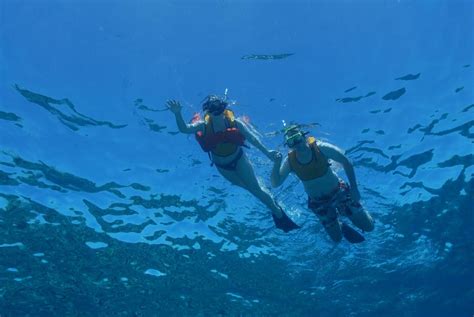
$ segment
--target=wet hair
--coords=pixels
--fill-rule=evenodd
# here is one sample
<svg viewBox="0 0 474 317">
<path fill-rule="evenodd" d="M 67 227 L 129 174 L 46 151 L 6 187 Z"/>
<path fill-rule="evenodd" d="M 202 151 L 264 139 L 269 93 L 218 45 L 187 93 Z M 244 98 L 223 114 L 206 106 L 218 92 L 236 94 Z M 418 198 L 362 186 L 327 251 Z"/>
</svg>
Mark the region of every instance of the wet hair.
<svg viewBox="0 0 474 317">
<path fill-rule="evenodd" d="M 207 97 L 203 99 L 202 108 L 203 111 L 207 112 L 222 111 L 228 106 L 228 102 L 223 98 L 217 95 L 208 95 Z"/>
</svg>

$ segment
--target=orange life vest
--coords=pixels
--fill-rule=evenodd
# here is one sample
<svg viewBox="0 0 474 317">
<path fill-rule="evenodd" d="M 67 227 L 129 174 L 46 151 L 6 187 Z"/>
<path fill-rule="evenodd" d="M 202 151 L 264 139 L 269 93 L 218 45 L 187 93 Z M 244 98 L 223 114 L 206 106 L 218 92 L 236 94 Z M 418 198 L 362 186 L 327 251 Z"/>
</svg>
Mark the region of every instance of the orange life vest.
<svg viewBox="0 0 474 317">
<path fill-rule="evenodd" d="M 205 152 L 209 152 L 212 151 L 215 155 L 222 156 L 228 156 L 233 154 L 239 147 L 244 145 L 245 138 L 236 126 L 234 114 L 231 110 L 226 109 L 224 112 L 227 128 L 222 131 L 215 132 L 212 125 L 212 117 L 207 114 L 204 116 L 205 127 L 204 131 L 198 131 L 195 135 L 197 140 Z"/>
<path fill-rule="evenodd" d="M 312 152 L 312 157 L 311 161 L 305 164 L 300 163 L 297 159 L 295 150 L 288 152 L 288 161 L 292 170 L 302 181 L 307 181 L 315 179 L 325 175 L 328 170 L 330 165 L 327 159 L 317 146 L 315 137 L 309 137 L 307 140 Z"/>
</svg>

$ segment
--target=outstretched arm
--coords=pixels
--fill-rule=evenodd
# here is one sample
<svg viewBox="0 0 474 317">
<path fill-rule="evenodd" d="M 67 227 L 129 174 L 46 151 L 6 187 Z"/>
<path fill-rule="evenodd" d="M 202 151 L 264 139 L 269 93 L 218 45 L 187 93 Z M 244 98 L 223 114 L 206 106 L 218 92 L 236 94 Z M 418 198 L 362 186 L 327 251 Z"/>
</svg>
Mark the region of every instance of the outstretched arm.
<svg viewBox="0 0 474 317">
<path fill-rule="evenodd" d="M 322 142 L 318 144 L 319 148 L 326 157 L 335 161 L 342 165 L 350 183 L 351 193 L 353 199 L 358 202 L 360 199 L 360 194 L 357 187 L 356 178 L 353 166 L 349 160 L 344 154 L 342 150 L 335 146 L 328 143 Z"/>
<path fill-rule="evenodd" d="M 281 153 L 277 153 L 277 157 L 274 163 L 271 176 L 271 183 L 272 187 L 277 187 L 281 185 L 288 176 L 291 171 L 289 164 L 287 156 L 281 165 L 282 159 L 282 155 Z"/>
<path fill-rule="evenodd" d="M 186 134 L 191 134 L 203 129 L 204 122 L 200 121 L 199 121 L 195 123 L 187 124 L 184 120 L 181 111 L 182 107 L 178 101 L 174 100 L 168 100 L 166 104 L 168 108 L 175 116 L 176 121 L 179 131 Z"/>
<path fill-rule="evenodd" d="M 251 144 L 257 148 L 271 160 L 273 161 L 277 158 L 276 157 L 277 152 L 272 150 L 268 150 L 263 144 L 256 134 L 249 129 L 246 124 L 238 119 L 235 120 L 235 121 L 238 128 L 245 137 Z"/>
</svg>

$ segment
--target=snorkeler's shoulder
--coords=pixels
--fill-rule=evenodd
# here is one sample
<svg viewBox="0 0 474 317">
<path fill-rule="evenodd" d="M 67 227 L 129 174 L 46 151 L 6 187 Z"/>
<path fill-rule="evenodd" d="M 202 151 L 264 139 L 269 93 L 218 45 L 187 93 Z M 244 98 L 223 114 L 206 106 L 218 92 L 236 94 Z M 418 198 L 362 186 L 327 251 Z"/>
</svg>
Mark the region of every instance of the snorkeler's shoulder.
<svg viewBox="0 0 474 317">
<path fill-rule="evenodd" d="M 206 126 L 206 122 L 205 121 L 200 119 L 195 121 L 190 124 L 196 131 L 204 131 Z"/>
<path fill-rule="evenodd" d="M 243 118 L 237 117 L 236 116 L 233 120 L 234 123 L 239 127 L 245 126 L 245 122 L 241 119 Z"/>
<path fill-rule="evenodd" d="M 337 146 L 333 144 L 326 141 L 317 140 L 316 143 L 319 149 L 327 156 L 331 156 L 336 153 L 339 154 L 344 154 L 344 151 Z"/>
</svg>

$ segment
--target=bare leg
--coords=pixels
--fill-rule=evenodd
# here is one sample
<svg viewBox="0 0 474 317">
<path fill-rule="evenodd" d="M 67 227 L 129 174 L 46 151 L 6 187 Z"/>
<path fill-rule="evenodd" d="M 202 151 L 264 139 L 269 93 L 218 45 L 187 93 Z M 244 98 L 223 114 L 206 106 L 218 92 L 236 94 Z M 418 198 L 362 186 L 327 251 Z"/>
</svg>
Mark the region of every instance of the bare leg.
<svg viewBox="0 0 474 317">
<path fill-rule="evenodd" d="M 359 202 L 354 202 L 349 192 L 349 188 L 344 188 L 345 195 L 345 199 L 340 202 L 337 207 L 341 214 L 346 215 L 350 219 L 353 224 L 362 230 L 366 232 L 371 232 L 374 228 L 374 222 L 372 218 Z"/>
<path fill-rule="evenodd" d="M 244 185 L 236 171 L 232 170 L 228 170 L 220 168 L 217 168 L 220 174 L 234 185 L 244 188 L 245 188 L 245 185 Z"/>
<path fill-rule="evenodd" d="M 350 208 L 351 212 L 348 216 L 352 223 L 359 228 L 364 231 L 369 232 L 373 230 L 374 228 L 374 222 L 372 218 L 368 213 L 363 207 L 359 205 L 361 207 L 351 206 Z"/>
<path fill-rule="evenodd" d="M 279 218 L 282 216 L 281 210 L 277 205 L 273 198 L 266 189 L 261 187 L 256 177 L 252 166 L 248 160 L 245 154 L 244 154 L 239 161 L 236 167 L 236 171 L 242 183 L 244 188 L 247 190 L 264 204 Z"/>
</svg>

